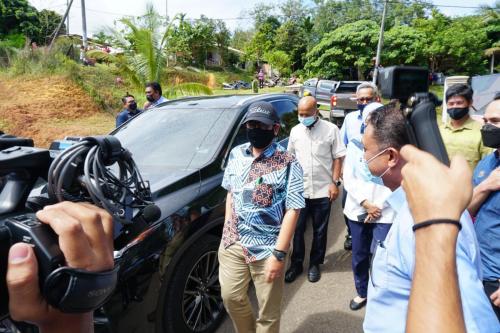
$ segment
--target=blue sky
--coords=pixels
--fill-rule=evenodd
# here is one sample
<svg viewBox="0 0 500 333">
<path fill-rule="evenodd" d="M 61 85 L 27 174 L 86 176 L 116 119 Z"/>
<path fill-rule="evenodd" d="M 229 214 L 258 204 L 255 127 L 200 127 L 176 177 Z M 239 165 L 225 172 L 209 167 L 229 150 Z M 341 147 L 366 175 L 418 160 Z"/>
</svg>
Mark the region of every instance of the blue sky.
<svg viewBox="0 0 500 333">
<path fill-rule="evenodd" d="M 234 19 L 240 17 L 248 17 L 244 14 L 256 4 L 264 1 L 262 0 L 150 0 L 161 14 L 165 14 L 166 2 L 168 1 L 168 12 L 170 17 L 180 12 L 185 13 L 191 18 L 197 18 L 202 14 L 208 17 L 225 19 L 227 25 L 232 30 L 238 27 L 246 28 L 252 23 L 248 20 Z M 89 36 L 107 26 L 113 26 L 114 21 L 126 15 L 139 15 L 144 13 L 146 1 L 130 0 L 85 0 L 87 11 L 87 29 Z M 475 9 L 469 8 L 456 8 L 443 6 L 455 6 L 476 7 L 482 4 L 494 5 L 495 0 L 431 0 L 436 5 L 443 5 L 439 9 L 447 15 L 452 16 L 466 15 L 473 13 Z M 70 32 L 81 34 L 81 0 L 74 0 L 70 15 Z M 30 3 L 39 9 L 47 8 L 63 14 L 66 7 L 66 0 L 29 0 Z M 266 3 L 279 3 L 284 0 L 267 0 Z"/>
</svg>

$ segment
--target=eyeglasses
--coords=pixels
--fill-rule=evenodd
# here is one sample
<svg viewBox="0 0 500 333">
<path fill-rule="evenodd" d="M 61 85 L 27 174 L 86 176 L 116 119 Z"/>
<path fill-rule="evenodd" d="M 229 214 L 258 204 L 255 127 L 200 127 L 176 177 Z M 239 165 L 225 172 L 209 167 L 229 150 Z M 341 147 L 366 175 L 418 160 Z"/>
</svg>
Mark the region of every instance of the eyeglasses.
<svg viewBox="0 0 500 333">
<path fill-rule="evenodd" d="M 374 98 L 372 97 L 360 97 L 362 98 L 357 98 L 358 103 L 359 102 L 363 102 L 362 103 L 364 102 L 369 103 L 367 102 L 372 102 Z"/>
</svg>

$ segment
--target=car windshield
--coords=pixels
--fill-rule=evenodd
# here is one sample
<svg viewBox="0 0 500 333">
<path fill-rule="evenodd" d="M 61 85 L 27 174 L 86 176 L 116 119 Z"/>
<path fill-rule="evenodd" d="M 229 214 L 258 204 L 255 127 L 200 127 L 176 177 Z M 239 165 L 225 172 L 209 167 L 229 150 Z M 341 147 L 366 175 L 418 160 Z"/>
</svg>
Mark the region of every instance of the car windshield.
<svg viewBox="0 0 500 333">
<path fill-rule="evenodd" d="M 361 83 L 341 83 L 337 88 L 335 91 L 337 93 L 355 93 L 357 88 L 357 86 Z"/>
<path fill-rule="evenodd" d="M 161 168 L 164 172 L 169 169 L 181 170 L 201 168 L 213 159 L 224 139 L 230 131 L 238 113 L 233 110 L 182 108 L 166 107 L 168 108 L 154 109 L 143 113 L 121 127 L 113 134 L 121 141 L 122 145 L 131 151 L 134 159 L 141 170 L 148 170 Z"/>
</svg>

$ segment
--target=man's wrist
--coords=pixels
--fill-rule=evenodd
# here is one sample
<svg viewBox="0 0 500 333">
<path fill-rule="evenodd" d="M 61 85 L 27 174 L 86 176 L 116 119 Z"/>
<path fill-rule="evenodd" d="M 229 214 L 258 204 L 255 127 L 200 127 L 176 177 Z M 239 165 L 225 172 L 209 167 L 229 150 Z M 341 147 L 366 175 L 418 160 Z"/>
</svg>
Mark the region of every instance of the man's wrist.
<svg viewBox="0 0 500 333">
<path fill-rule="evenodd" d="M 54 318 L 51 320 L 37 325 L 41 333 L 60 333 L 58 332 L 88 333 L 93 332 L 93 315 L 92 311 L 87 313 L 79 314 L 61 314 L 62 317 L 58 318 Z"/>
</svg>

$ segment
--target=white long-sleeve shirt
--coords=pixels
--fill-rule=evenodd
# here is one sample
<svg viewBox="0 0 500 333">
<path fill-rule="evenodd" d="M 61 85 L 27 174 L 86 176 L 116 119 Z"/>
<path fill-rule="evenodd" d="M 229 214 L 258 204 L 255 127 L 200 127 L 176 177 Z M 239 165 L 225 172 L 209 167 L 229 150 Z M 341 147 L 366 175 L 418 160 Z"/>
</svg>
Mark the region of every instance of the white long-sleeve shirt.
<svg viewBox="0 0 500 333">
<path fill-rule="evenodd" d="M 344 209 L 344 214 L 351 220 L 358 222 L 358 216 L 366 214 L 366 210 L 360 204 L 365 200 L 382 209 L 382 217 L 375 221 L 377 223 L 392 223 L 393 218 L 395 213 L 386 202 L 387 199 L 392 193 L 390 189 L 382 185 L 366 180 L 361 173 L 362 165 L 363 150 L 361 149 L 359 140 L 353 139 L 348 143 L 346 157 L 344 161 L 343 177 L 344 189 L 348 192 Z"/>
</svg>

